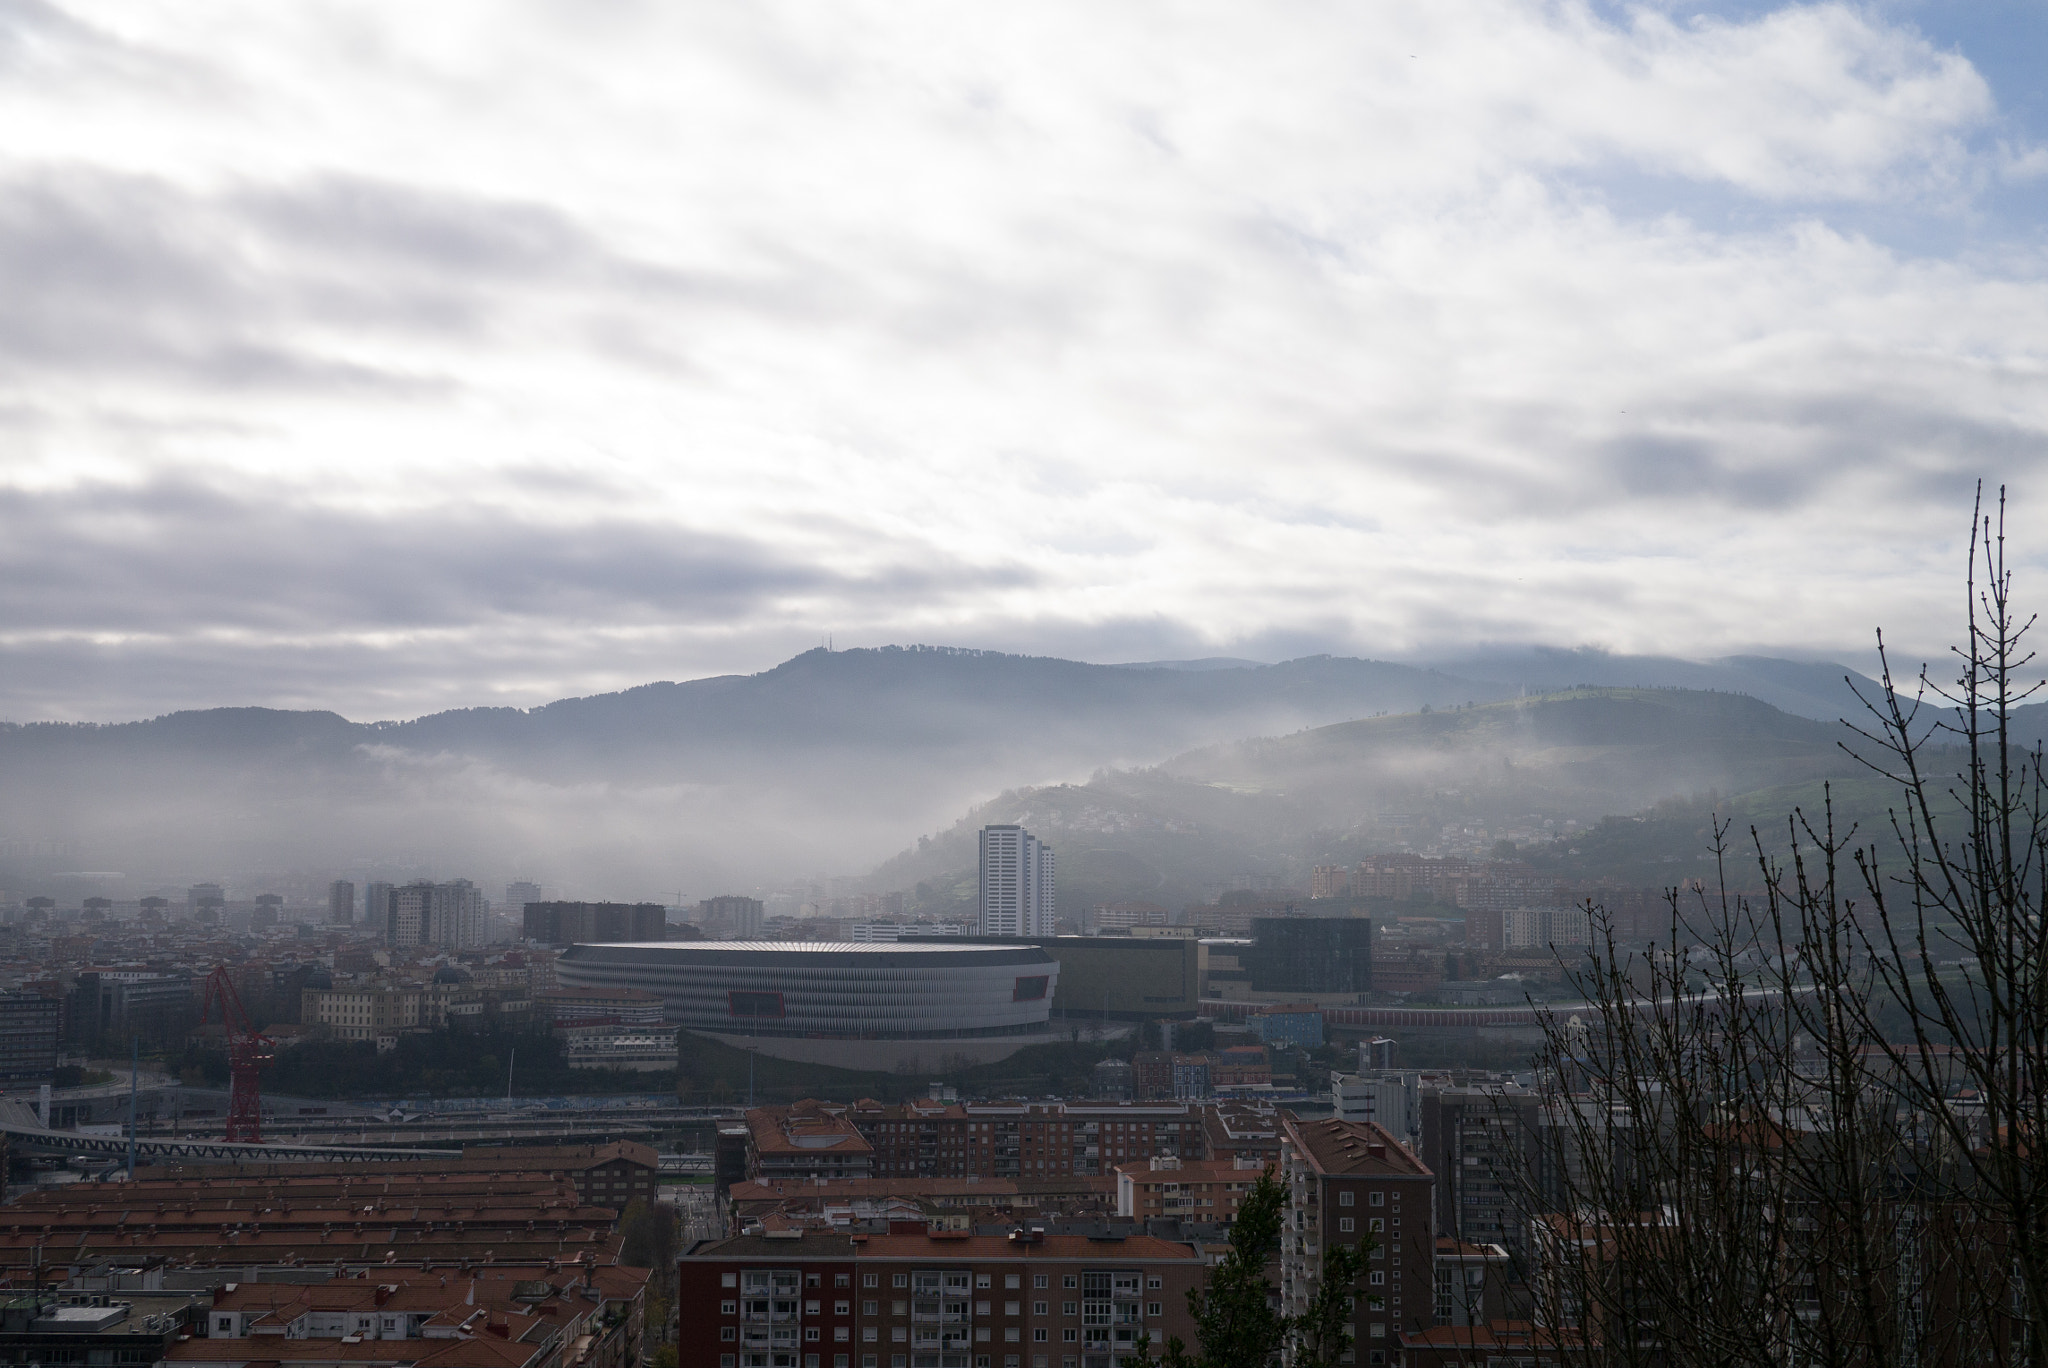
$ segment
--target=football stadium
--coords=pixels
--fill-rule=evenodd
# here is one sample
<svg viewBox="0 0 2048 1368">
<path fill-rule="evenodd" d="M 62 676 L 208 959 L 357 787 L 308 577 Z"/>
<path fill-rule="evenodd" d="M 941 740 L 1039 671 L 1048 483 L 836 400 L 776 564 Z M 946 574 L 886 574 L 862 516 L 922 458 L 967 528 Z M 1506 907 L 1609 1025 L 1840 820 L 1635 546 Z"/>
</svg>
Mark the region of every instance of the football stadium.
<svg viewBox="0 0 2048 1368">
<path fill-rule="evenodd" d="M 988 1062 L 1049 1039 L 1048 1020 L 1060 968 L 1055 958 L 1040 946 L 992 944 L 731 941 L 576 944 L 563 953 L 555 967 L 563 987 L 638 988 L 662 998 L 667 1020 L 690 1031 L 780 1058 L 852 1068 L 890 1068 L 910 1059 Z"/>
</svg>

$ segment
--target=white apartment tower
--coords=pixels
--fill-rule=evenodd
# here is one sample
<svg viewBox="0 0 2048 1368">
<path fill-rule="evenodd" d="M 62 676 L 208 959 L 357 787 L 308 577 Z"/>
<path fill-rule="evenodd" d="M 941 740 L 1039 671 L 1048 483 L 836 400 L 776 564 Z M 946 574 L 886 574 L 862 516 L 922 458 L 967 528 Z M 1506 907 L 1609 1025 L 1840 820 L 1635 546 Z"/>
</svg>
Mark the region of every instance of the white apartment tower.
<svg viewBox="0 0 2048 1368">
<path fill-rule="evenodd" d="M 1011 936 L 1034 937 L 1054 935 L 1055 918 L 1055 871 L 1053 850 L 1017 825 L 990 825 L 980 831 L 979 934 L 983 936 Z"/>
<path fill-rule="evenodd" d="M 452 948 L 473 948 L 484 943 L 484 900 L 481 892 L 469 880 L 459 879 L 438 885 L 425 879 L 391 890 L 387 918 L 379 928 L 386 943 L 395 946 L 434 946 Z"/>
</svg>

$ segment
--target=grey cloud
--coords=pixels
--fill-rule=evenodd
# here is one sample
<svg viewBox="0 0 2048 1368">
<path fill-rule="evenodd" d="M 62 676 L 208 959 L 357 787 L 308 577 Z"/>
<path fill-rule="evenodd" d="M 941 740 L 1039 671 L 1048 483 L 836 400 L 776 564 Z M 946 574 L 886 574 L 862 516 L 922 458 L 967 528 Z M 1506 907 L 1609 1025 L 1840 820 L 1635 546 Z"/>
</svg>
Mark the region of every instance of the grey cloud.
<svg viewBox="0 0 2048 1368">
<path fill-rule="evenodd" d="M 854 599 L 935 596 L 1025 582 L 1024 570 L 976 571 L 965 566 L 901 562 L 872 574 L 849 574 L 796 560 L 751 537 L 699 535 L 621 518 L 560 530 L 488 513 L 438 509 L 386 518 L 291 504 L 258 493 L 238 498 L 201 484 L 162 482 L 138 488 L 90 486 L 54 493 L 0 491 L 0 611 L 14 630 L 155 632 L 168 626 L 296 631 L 313 622 L 330 631 L 448 629 L 495 618 L 529 618 L 588 624 L 665 614 L 696 623 L 727 621 L 759 611 L 777 594 L 802 593 Z"/>
</svg>

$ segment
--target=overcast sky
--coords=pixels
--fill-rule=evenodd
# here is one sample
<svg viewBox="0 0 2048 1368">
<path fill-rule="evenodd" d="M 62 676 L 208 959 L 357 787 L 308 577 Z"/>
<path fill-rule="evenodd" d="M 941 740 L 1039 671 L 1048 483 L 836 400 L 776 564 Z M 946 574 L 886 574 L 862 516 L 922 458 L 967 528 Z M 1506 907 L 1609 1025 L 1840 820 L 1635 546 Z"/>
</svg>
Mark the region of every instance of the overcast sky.
<svg viewBox="0 0 2048 1368">
<path fill-rule="evenodd" d="M 330 707 L 364 720 L 764 667 L 815 644 L 947 643 L 1109 660 L 1328 652 L 1415 657 L 1510 641 L 1682 654 L 1863 652 L 1878 624 L 1917 652 L 1948 640 L 1973 480 L 2013 481 L 2025 556 L 2042 557 L 2048 342 L 2048 26 L 2037 3 L 1667 7 L 1438 0 L 1230 5 L 612 4 L 0 1 L 0 717 L 120 718 L 222 703 Z"/>
</svg>

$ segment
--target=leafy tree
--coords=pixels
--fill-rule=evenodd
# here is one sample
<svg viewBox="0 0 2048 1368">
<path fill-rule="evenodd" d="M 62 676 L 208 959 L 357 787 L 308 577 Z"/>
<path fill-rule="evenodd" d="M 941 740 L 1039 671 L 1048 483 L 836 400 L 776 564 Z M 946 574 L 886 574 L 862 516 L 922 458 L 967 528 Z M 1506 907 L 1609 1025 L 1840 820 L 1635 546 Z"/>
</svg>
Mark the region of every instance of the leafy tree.
<svg viewBox="0 0 2048 1368">
<path fill-rule="evenodd" d="M 1200 1350 L 1192 1356 L 1178 1337 L 1169 1340 L 1161 1361 L 1165 1368 L 1266 1368 L 1279 1352 L 1287 1336 L 1288 1322 L 1271 1303 L 1272 1289 L 1266 1275 L 1266 1264 L 1279 1245 L 1287 1192 L 1269 1166 L 1241 1201 L 1230 1229 L 1228 1252 L 1209 1274 L 1205 1286 L 1187 1293 Z"/>
<path fill-rule="evenodd" d="M 622 1238 L 619 1259 L 622 1264 L 656 1270 L 658 1286 L 676 1258 L 678 1240 L 677 1221 L 674 1215 L 664 1204 L 647 1202 L 636 1198 L 624 1209 L 620 1225 Z"/>
<path fill-rule="evenodd" d="M 1357 1287 L 1377 1242 L 1369 1234 L 1354 1246 L 1325 1241 L 1321 1274 L 1306 1312 L 1290 1322 L 1290 1368 L 1336 1368 L 1351 1345 L 1357 1300 L 1363 1295 L 1370 1305 L 1381 1300 Z"/>
</svg>

